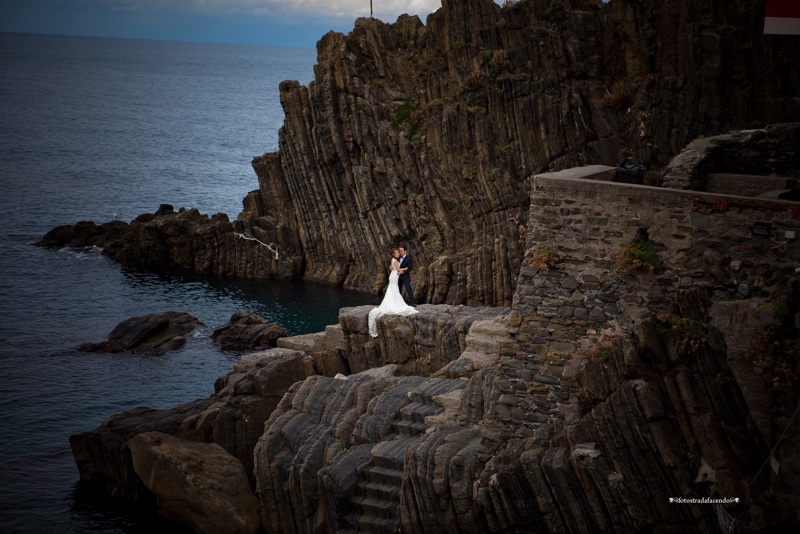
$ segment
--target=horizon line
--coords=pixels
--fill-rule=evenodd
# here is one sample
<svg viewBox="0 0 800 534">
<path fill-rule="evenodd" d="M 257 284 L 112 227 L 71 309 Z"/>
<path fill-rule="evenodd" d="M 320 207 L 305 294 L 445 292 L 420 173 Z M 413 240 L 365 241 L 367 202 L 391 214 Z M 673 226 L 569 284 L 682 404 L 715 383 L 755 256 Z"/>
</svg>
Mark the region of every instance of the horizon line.
<svg viewBox="0 0 800 534">
<path fill-rule="evenodd" d="M 316 49 L 316 43 L 312 46 L 282 45 L 258 43 L 223 41 L 215 41 L 193 40 L 143 37 L 132 37 L 80 34 L 62 33 L 28 32 L 0 30 L 0 34 L 53 37 L 67 37 L 99 39 L 125 40 L 176 43 L 225 45 L 265 47 L 306 49 Z M 335 30 L 330 30 L 340 34 Z M 317 42 L 323 38 L 321 36 Z"/>
</svg>

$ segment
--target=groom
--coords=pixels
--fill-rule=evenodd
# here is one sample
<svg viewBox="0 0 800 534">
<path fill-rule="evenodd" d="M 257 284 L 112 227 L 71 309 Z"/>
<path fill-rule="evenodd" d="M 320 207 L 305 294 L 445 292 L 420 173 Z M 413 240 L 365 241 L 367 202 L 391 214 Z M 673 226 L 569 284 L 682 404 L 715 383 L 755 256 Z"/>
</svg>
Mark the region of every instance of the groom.
<svg viewBox="0 0 800 534">
<path fill-rule="evenodd" d="M 401 255 L 399 263 L 401 269 L 406 269 L 399 277 L 398 284 L 401 295 L 402 293 L 402 288 L 405 288 L 408 297 L 409 303 L 412 307 L 416 307 L 416 304 L 411 286 L 411 280 L 409 272 L 413 269 L 413 263 L 412 258 L 408 255 L 406 247 L 402 245 L 399 249 Z"/>
</svg>

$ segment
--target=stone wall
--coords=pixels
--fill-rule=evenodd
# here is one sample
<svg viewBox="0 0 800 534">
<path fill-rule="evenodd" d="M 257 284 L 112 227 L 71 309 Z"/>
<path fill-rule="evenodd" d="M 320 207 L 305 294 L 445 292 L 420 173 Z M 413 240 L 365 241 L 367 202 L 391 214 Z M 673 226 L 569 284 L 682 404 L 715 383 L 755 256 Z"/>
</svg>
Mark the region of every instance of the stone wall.
<svg viewBox="0 0 800 534">
<path fill-rule="evenodd" d="M 583 171 L 579 168 L 535 176 L 533 182 L 527 248 L 513 307 L 521 316 L 519 338 L 525 350 L 542 355 L 550 353 L 568 354 L 586 348 L 634 322 L 644 314 L 666 309 L 676 292 L 698 287 L 712 291 L 716 301 L 758 297 L 765 299 L 781 298 L 787 282 L 797 278 L 794 269 L 800 266 L 800 241 L 784 238 L 788 230 L 800 237 L 800 203 L 686 191 L 585 180 Z M 652 274 L 635 271 L 626 275 L 620 272 L 619 253 L 642 234 L 656 247 L 661 268 Z M 562 258 L 549 271 L 539 268 L 535 256 L 546 247 Z M 756 236 L 750 228 L 755 222 L 770 223 L 773 236 Z"/>
<path fill-rule="evenodd" d="M 651 352 L 647 338 L 656 330 L 674 338 L 675 350 L 688 347 L 686 324 L 703 325 L 702 341 L 723 357 L 694 371 L 703 374 L 714 368 L 717 381 L 737 384 L 724 401 L 709 401 L 707 417 L 721 417 L 711 406 L 736 406 L 769 446 L 775 446 L 791 415 L 794 383 L 787 388 L 779 364 L 783 356 L 768 346 L 772 343 L 796 351 L 800 281 L 800 241 L 785 238 L 789 231 L 800 237 L 800 203 L 648 187 L 586 180 L 592 170 L 573 169 L 534 177 L 531 191 L 530 231 L 511 318 L 518 327 L 516 339 L 527 366 L 534 366 L 550 380 L 538 380 L 542 398 L 559 398 L 558 412 L 566 421 L 586 418 L 586 384 L 610 391 L 585 370 L 600 363 L 604 376 L 620 341 L 635 332 L 640 347 L 626 349 L 625 361 L 637 361 L 628 351 Z M 659 267 L 655 272 L 626 270 L 620 263 L 620 252 L 638 237 L 645 237 L 657 250 Z M 784 470 L 773 482 L 781 506 L 796 507 L 797 501 L 786 488 L 795 482 L 791 465 L 798 465 L 789 444 L 800 432 L 791 427 L 779 450 Z M 699 384 L 670 385 L 667 378 L 659 387 L 683 389 L 697 403 Z M 542 266 L 541 252 L 550 249 L 559 259 L 553 266 Z M 755 223 L 770 223 L 772 235 L 756 235 L 750 228 Z M 667 360 L 690 362 L 701 353 L 684 350 L 684 356 L 672 356 Z M 661 368 L 669 377 L 671 364 Z M 589 360 L 586 368 L 576 363 Z"/>
</svg>

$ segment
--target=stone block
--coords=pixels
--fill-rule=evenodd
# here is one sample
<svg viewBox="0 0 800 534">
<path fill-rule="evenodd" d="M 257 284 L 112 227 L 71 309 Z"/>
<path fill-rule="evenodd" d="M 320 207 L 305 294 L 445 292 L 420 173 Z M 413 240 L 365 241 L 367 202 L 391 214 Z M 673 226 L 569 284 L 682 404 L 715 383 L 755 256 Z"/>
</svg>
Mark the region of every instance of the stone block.
<svg viewBox="0 0 800 534">
<path fill-rule="evenodd" d="M 560 341 L 554 341 L 549 344 L 549 350 L 556 353 L 563 354 L 569 354 L 575 352 L 575 345 L 571 343 Z"/>
<path fill-rule="evenodd" d="M 554 378 L 541 375 L 537 375 L 533 377 L 535 381 L 542 384 L 553 385 L 559 385 L 559 381 L 558 380 Z"/>
<path fill-rule="evenodd" d="M 531 412 L 526 415 L 526 420 L 535 423 L 545 423 L 548 421 L 548 417 L 538 412 Z"/>
<path fill-rule="evenodd" d="M 578 286 L 578 282 L 575 278 L 571 276 L 566 276 L 562 281 L 561 286 L 563 289 L 572 290 L 576 289 Z"/>
<path fill-rule="evenodd" d="M 599 308 L 594 308 L 589 314 L 589 321 L 597 323 L 602 323 L 606 322 L 607 318 L 606 314 Z"/>
</svg>

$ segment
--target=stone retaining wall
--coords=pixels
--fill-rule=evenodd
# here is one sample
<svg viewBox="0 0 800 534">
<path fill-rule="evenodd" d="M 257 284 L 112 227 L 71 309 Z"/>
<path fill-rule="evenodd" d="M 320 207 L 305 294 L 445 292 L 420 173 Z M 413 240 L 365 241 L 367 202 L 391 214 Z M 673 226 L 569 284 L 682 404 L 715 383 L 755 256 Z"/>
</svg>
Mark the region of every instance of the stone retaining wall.
<svg viewBox="0 0 800 534">
<path fill-rule="evenodd" d="M 800 241 L 785 238 L 787 230 L 800 237 L 800 203 L 723 195 L 587 180 L 582 177 L 594 171 L 580 168 L 534 176 L 526 251 L 513 305 L 519 325 L 518 338 L 523 352 L 544 356 L 551 354 L 562 356 L 602 345 L 643 314 L 652 314 L 667 305 L 673 293 L 695 287 L 709 288 L 719 300 L 761 296 L 767 299 L 784 290 L 786 277 L 797 277 L 793 270 L 800 265 Z M 626 275 L 618 266 L 618 255 L 639 236 L 644 236 L 656 246 L 661 267 L 654 273 L 634 272 Z M 538 267 L 535 256 L 546 247 L 562 259 L 548 270 Z M 750 228 L 755 222 L 771 224 L 772 236 L 756 236 Z"/>
</svg>

